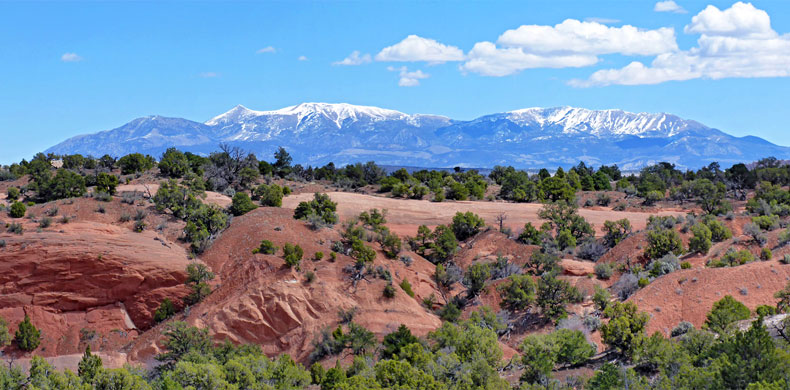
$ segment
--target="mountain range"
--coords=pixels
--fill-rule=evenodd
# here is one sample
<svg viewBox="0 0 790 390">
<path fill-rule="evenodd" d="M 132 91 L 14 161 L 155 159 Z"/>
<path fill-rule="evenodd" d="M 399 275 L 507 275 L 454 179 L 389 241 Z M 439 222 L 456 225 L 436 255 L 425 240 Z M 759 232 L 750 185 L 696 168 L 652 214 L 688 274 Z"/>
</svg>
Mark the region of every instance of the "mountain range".
<svg viewBox="0 0 790 390">
<path fill-rule="evenodd" d="M 674 163 L 680 167 L 695 168 L 717 161 L 725 167 L 738 162 L 749 162 L 768 156 L 790 159 L 790 148 L 776 145 L 755 136 L 736 137 L 697 122 L 666 113 L 633 113 L 620 110 L 593 110 L 572 107 L 532 108 L 487 115 L 466 122 L 436 115 L 409 114 L 381 108 L 346 104 L 304 103 L 270 111 L 255 111 L 240 105 L 203 123 L 180 118 L 150 116 L 136 119 L 118 128 L 74 137 L 49 148 L 47 152 L 100 156 L 106 154 L 117 156 L 137 152 L 158 156 L 169 147 L 201 154 L 217 151 L 220 142 L 239 146 L 267 160 L 279 146 L 285 147 L 298 164 L 320 166 L 331 161 L 338 165 L 372 160 L 379 164 L 433 167 L 491 167 L 495 165 L 512 165 L 519 168 L 569 166 L 584 161 L 589 164 L 616 164 L 627 170 L 663 161 Z"/>
</svg>

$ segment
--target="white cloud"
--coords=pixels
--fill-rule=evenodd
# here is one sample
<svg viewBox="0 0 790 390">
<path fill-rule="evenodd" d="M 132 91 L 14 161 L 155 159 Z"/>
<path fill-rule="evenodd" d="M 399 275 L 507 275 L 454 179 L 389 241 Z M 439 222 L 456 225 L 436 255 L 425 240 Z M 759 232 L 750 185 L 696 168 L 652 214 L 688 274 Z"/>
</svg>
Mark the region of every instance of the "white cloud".
<svg viewBox="0 0 790 390">
<path fill-rule="evenodd" d="M 603 24 L 611 24 L 618 23 L 622 20 L 616 19 L 607 18 L 593 17 L 588 17 L 584 19 L 587 22 L 595 22 Z"/>
<path fill-rule="evenodd" d="M 61 57 L 61 61 L 66 62 L 77 62 L 82 61 L 82 57 L 75 53 L 64 53 Z"/>
<path fill-rule="evenodd" d="M 490 42 L 478 42 L 467 55 L 467 61 L 459 67 L 463 72 L 472 72 L 487 76 L 493 76 L 497 77 L 510 75 L 526 69 L 537 68 L 551 68 L 582 67 L 595 64 L 598 60 L 596 56 L 580 54 L 554 55 L 540 55 L 532 53 L 526 53 L 522 48 L 497 48 L 495 44 Z"/>
<path fill-rule="evenodd" d="M 665 1 L 659 1 L 655 4 L 654 9 L 655 12 L 662 12 L 683 13 L 688 13 L 682 6 L 678 5 L 675 1 L 671 0 L 667 0 Z"/>
<path fill-rule="evenodd" d="M 402 87 L 409 87 L 420 86 L 420 79 L 426 79 L 430 77 L 430 75 L 419 70 L 413 71 L 409 71 L 406 66 L 398 67 L 393 67 L 391 66 L 387 68 L 390 71 L 395 71 L 399 72 L 399 81 L 398 85 Z"/>
<path fill-rule="evenodd" d="M 432 64 L 443 63 L 449 61 L 462 61 L 464 57 L 463 51 L 457 47 L 453 46 L 445 45 L 434 40 L 413 35 L 409 35 L 399 43 L 382 49 L 374 58 L 378 61 L 395 61 L 402 62 L 423 61 Z"/>
<path fill-rule="evenodd" d="M 272 46 L 267 46 L 256 51 L 257 54 L 271 53 L 275 53 L 277 49 Z"/>
<path fill-rule="evenodd" d="M 558 68 L 591 66 L 599 62 L 598 55 L 608 54 L 637 55 L 655 55 L 677 50 L 674 28 L 661 28 L 654 30 L 644 30 L 628 25 L 620 27 L 610 27 L 596 21 L 583 21 L 568 19 L 554 26 L 538 25 L 523 25 L 515 29 L 508 30 L 499 36 L 496 44 L 489 42 L 477 42 L 467 56 L 467 61 L 459 68 L 464 72 L 472 72 L 487 76 L 499 77 L 514 74 L 526 69 L 539 68 Z"/>
<path fill-rule="evenodd" d="M 655 57 L 649 66 L 639 62 L 634 62 L 620 69 L 606 69 L 595 72 L 586 80 L 573 80 L 568 84 L 579 87 L 621 85 L 657 84 L 668 81 L 678 81 L 701 78 L 707 79 L 772 77 L 790 77 L 790 34 L 779 35 L 771 28 L 769 14 L 755 8 L 750 4 L 738 2 L 728 9 L 722 11 L 713 6 L 709 6 L 692 18 L 692 23 L 685 27 L 685 32 L 701 34 L 697 42 L 697 46 L 689 50 L 661 54 Z"/>
<path fill-rule="evenodd" d="M 693 17 L 691 24 L 687 25 L 684 31 L 687 33 L 695 33 L 707 35 L 761 38 L 775 37 L 777 34 L 771 27 L 770 16 L 763 10 L 757 9 L 750 3 L 737 2 L 728 9 L 721 11 L 716 6 L 709 5 L 702 11 Z"/>
<path fill-rule="evenodd" d="M 678 49 L 673 28 L 661 28 L 654 30 L 644 30 L 628 25 L 620 27 L 612 27 L 596 22 L 584 22 L 572 19 L 568 19 L 554 26 L 536 25 L 522 25 L 516 29 L 505 31 L 499 38 L 497 43 L 504 46 L 524 48 L 525 52 L 540 54 L 565 53 L 590 54 L 594 55 L 615 53 L 627 55 L 654 55 Z"/>
<path fill-rule="evenodd" d="M 202 78 L 214 78 L 219 77 L 219 74 L 215 72 L 204 72 L 200 74 L 201 79 Z"/>
<path fill-rule="evenodd" d="M 332 62 L 333 65 L 342 65 L 349 66 L 360 65 L 370 63 L 372 59 L 370 54 L 362 54 L 358 51 L 354 50 L 348 57 L 340 61 Z"/>
<path fill-rule="evenodd" d="M 308 57 L 307 57 L 303 55 L 302 55 L 298 57 L 298 61 L 308 61 Z"/>
</svg>

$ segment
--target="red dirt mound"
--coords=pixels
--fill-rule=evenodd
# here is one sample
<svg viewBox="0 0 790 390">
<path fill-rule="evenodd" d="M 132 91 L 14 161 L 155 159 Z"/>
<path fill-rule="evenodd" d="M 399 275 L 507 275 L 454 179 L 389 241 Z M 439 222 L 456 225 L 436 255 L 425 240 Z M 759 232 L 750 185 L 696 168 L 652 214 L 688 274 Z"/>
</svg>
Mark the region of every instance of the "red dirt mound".
<svg viewBox="0 0 790 390">
<path fill-rule="evenodd" d="M 658 278 L 629 298 L 643 311 L 650 313 L 651 317 L 647 329 L 649 333 L 660 331 L 667 335 L 680 321 L 688 321 L 699 328 L 703 323 L 714 302 L 720 300 L 726 295 L 730 295 L 753 310 L 760 304 L 774 305 L 776 301 L 773 296 L 775 292 L 785 287 L 790 279 L 790 266 L 780 264 L 778 261 L 757 261 L 742 266 L 722 268 L 697 268 L 678 271 Z"/>
<path fill-rule="evenodd" d="M 387 282 L 372 275 L 354 285 L 343 269 L 353 264 L 355 260 L 340 254 L 335 262 L 328 260 L 332 242 L 341 238 L 335 229 L 326 229 L 316 232 L 310 231 L 304 222 L 292 219 L 292 210 L 277 208 L 259 208 L 243 216 L 234 218 L 231 225 L 202 257 L 218 274 L 219 284 L 215 291 L 203 302 L 190 310 L 187 321 L 198 326 L 209 328 L 217 340 L 227 339 L 234 342 L 259 344 L 267 354 L 287 353 L 304 362 L 313 348 L 311 343 L 321 330 L 339 324 L 338 311 L 358 308 L 354 320 L 380 337 L 395 330 L 402 323 L 421 336 L 440 326 L 440 320 L 420 305 L 421 299 L 432 294 L 439 295 L 431 278 L 434 266 L 415 254 L 408 254 L 414 261 L 409 267 L 399 260 L 389 260 L 379 253 L 373 264 L 389 270 L 396 290 L 395 298 L 387 299 L 381 295 Z M 285 268 L 280 249 L 276 255 L 251 254 L 264 238 L 281 248 L 287 243 L 299 244 L 305 251 L 300 270 Z M 133 359 L 145 361 L 158 350 L 152 343 L 157 341 L 152 338 L 148 343 L 137 343 L 132 351 Z M 407 278 L 415 294 L 414 299 L 397 286 Z M 315 273 L 315 280 L 307 283 L 306 271 Z M 325 253 L 321 261 L 312 260 L 317 251 Z"/>
</svg>

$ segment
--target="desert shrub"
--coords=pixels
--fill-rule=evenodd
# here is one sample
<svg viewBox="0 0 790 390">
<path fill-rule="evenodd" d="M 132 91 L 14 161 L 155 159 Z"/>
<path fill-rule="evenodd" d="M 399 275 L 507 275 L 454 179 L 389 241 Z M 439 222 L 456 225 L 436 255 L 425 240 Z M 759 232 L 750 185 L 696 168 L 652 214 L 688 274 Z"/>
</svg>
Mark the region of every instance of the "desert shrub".
<svg viewBox="0 0 790 390">
<path fill-rule="evenodd" d="M 772 257 L 772 252 L 769 248 L 765 247 L 761 249 L 760 255 L 760 259 L 763 261 L 767 261 L 771 259 Z"/>
<path fill-rule="evenodd" d="M 692 267 L 690 262 L 686 261 L 683 262 L 682 261 L 680 265 L 681 269 L 690 269 Z"/>
<path fill-rule="evenodd" d="M 160 305 L 156 310 L 154 314 L 154 321 L 158 323 L 163 321 L 173 316 L 176 312 L 175 307 L 173 303 L 169 298 L 165 298 Z"/>
<path fill-rule="evenodd" d="M 323 259 L 324 255 L 324 253 L 320 251 L 319 251 L 314 254 L 313 258 L 315 261 L 319 261 Z"/>
<path fill-rule="evenodd" d="M 282 199 L 284 196 L 283 189 L 276 184 L 267 185 L 262 184 L 256 188 L 254 192 L 254 197 L 259 198 L 262 206 L 271 207 L 282 207 Z"/>
<path fill-rule="evenodd" d="M 723 223 L 714 219 L 710 219 L 706 224 L 711 232 L 711 240 L 715 242 L 720 242 L 732 238 L 732 233 L 730 229 L 726 227 Z"/>
<path fill-rule="evenodd" d="M 790 264 L 790 254 L 786 254 L 778 261 L 783 264 Z"/>
<path fill-rule="evenodd" d="M 625 300 L 638 290 L 639 286 L 638 285 L 639 278 L 632 273 L 626 273 L 621 276 L 611 287 L 612 291 L 622 300 Z"/>
<path fill-rule="evenodd" d="M 592 301 L 596 309 L 597 310 L 602 312 L 609 306 L 611 299 L 611 295 L 608 290 L 605 289 L 595 284 L 594 291 L 592 298 Z"/>
<path fill-rule="evenodd" d="M 524 265 L 525 270 L 537 276 L 541 275 L 546 272 L 554 272 L 558 267 L 559 257 L 552 252 L 541 249 L 540 251 L 533 251 L 532 253 Z"/>
<path fill-rule="evenodd" d="M 456 322 L 460 318 L 461 314 L 461 310 L 455 302 L 449 302 L 440 308 L 437 313 L 443 321 L 452 322 Z"/>
<path fill-rule="evenodd" d="M 525 244 L 534 245 L 540 245 L 543 240 L 543 233 L 538 230 L 528 221 L 525 225 L 523 230 L 518 237 L 517 241 Z"/>
<path fill-rule="evenodd" d="M 380 233 L 378 241 L 381 246 L 383 252 L 388 258 L 395 259 L 401 251 L 402 247 L 402 242 L 400 238 L 396 235 L 390 232 L 385 227 Z"/>
<path fill-rule="evenodd" d="M 599 263 L 594 266 L 594 271 L 597 277 L 600 279 L 608 280 L 613 274 L 613 270 L 612 266 L 608 263 Z"/>
<path fill-rule="evenodd" d="M 435 202 L 443 202 L 445 199 L 445 195 L 443 190 L 438 190 L 433 193 L 434 195 L 432 201 Z"/>
<path fill-rule="evenodd" d="M 15 342 L 21 350 L 30 352 L 38 348 L 41 341 L 41 332 L 32 323 L 29 316 L 25 314 L 23 321 L 19 323 L 18 328 L 15 334 Z"/>
<path fill-rule="evenodd" d="M 603 245 L 594 240 L 588 239 L 578 246 L 576 252 L 576 256 L 582 259 L 593 261 L 597 260 L 607 252 L 607 248 Z"/>
<path fill-rule="evenodd" d="M 648 231 L 647 236 L 648 245 L 645 250 L 645 254 L 648 258 L 653 259 L 660 258 L 667 254 L 672 253 L 676 255 L 682 254 L 683 250 L 681 238 L 675 230 L 663 228 Z"/>
<path fill-rule="evenodd" d="M 238 216 L 246 214 L 246 213 L 255 209 L 258 207 L 252 201 L 247 193 L 241 191 L 236 193 L 233 197 L 231 207 L 230 205 L 230 210 L 233 215 Z"/>
<path fill-rule="evenodd" d="M 682 269 L 678 258 L 674 254 L 670 253 L 658 259 L 655 259 L 649 263 L 647 268 L 649 272 L 652 277 L 657 277 Z"/>
<path fill-rule="evenodd" d="M 650 279 L 646 277 L 640 277 L 638 281 L 638 286 L 639 288 L 643 288 L 650 284 Z"/>
<path fill-rule="evenodd" d="M 385 287 L 383 291 L 383 295 L 384 297 L 389 299 L 394 298 L 396 292 L 395 289 L 391 283 L 388 283 Z"/>
<path fill-rule="evenodd" d="M 497 289 L 502 299 L 500 304 L 502 307 L 511 311 L 520 311 L 525 310 L 535 303 L 536 299 L 536 287 L 531 276 L 518 274 L 509 276 L 507 281 L 499 285 Z"/>
<path fill-rule="evenodd" d="M 145 219 L 147 215 L 147 213 L 142 209 L 138 209 L 135 211 L 134 220 L 136 221 L 140 221 Z"/>
<path fill-rule="evenodd" d="M 178 178 L 182 177 L 188 173 L 190 169 L 190 164 L 189 160 L 185 154 L 175 148 L 171 147 L 166 150 L 161 157 L 158 166 L 161 175 L 173 178 Z"/>
<path fill-rule="evenodd" d="M 314 199 L 308 202 L 300 202 L 294 213 L 294 219 L 307 219 L 309 215 L 317 215 L 325 223 L 329 225 L 333 225 L 338 222 L 338 217 L 336 213 L 336 203 L 331 200 L 328 195 L 324 194 L 314 193 Z"/>
<path fill-rule="evenodd" d="M 748 319 L 751 314 L 750 310 L 746 306 L 729 295 L 727 295 L 719 301 L 715 302 L 711 310 L 707 315 L 704 327 L 716 333 L 722 334 L 726 332 L 732 323 L 738 321 Z"/>
<path fill-rule="evenodd" d="M 59 210 L 57 206 L 53 206 L 45 211 L 44 213 L 46 216 L 53 217 L 57 215 L 59 211 Z"/>
<path fill-rule="evenodd" d="M 644 201 L 643 203 L 648 206 L 651 206 L 660 201 L 664 199 L 664 195 L 662 192 L 658 191 L 648 191 L 644 196 Z"/>
<path fill-rule="evenodd" d="M 295 245 L 290 243 L 286 243 L 283 248 L 283 254 L 286 265 L 290 268 L 295 267 L 298 269 L 304 253 L 302 248 L 298 245 Z"/>
<path fill-rule="evenodd" d="M 790 229 L 785 230 L 779 234 L 778 239 L 778 247 L 782 247 L 787 245 L 790 241 Z"/>
<path fill-rule="evenodd" d="M 587 315 L 583 317 L 582 322 L 584 326 L 589 332 L 593 332 L 599 329 L 601 325 L 601 321 L 599 317 L 595 315 Z"/>
<path fill-rule="evenodd" d="M 485 225 L 484 220 L 472 212 L 463 213 L 459 212 L 455 214 L 451 227 L 458 241 L 463 241 L 478 234 Z"/>
<path fill-rule="evenodd" d="M 569 303 L 580 303 L 584 296 L 573 286 L 566 281 L 556 278 L 556 276 L 550 273 L 545 273 L 538 279 L 537 288 L 537 304 L 541 309 L 543 316 L 554 321 L 564 318 L 567 314 L 565 306 Z"/>
<path fill-rule="evenodd" d="M 671 337 L 677 337 L 685 334 L 694 329 L 694 325 L 687 321 L 682 321 L 675 327 L 671 330 Z"/>
<path fill-rule="evenodd" d="M 25 216 L 26 210 L 27 208 L 24 203 L 19 202 L 15 202 L 13 203 L 12 203 L 9 209 L 9 216 L 13 218 L 21 218 Z"/>
<path fill-rule="evenodd" d="M 413 298 L 415 295 L 410 284 L 407 279 L 404 278 L 400 284 L 400 286 L 407 294 L 408 295 Z"/>
<path fill-rule="evenodd" d="M 21 224 L 17 223 L 11 223 L 7 225 L 7 232 L 20 235 L 23 234 L 23 227 Z"/>
<path fill-rule="evenodd" d="M 689 251 L 693 252 L 697 252 L 702 254 L 706 254 L 710 249 L 711 245 L 711 240 L 712 234 L 710 229 L 706 225 L 701 223 L 697 223 L 691 227 L 691 229 L 693 236 L 689 240 Z"/>
<path fill-rule="evenodd" d="M 490 266 L 488 263 L 476 262 L 469 266 L 464 274 L 463 283 L 468 288 L 470 296 L 474 296 L 481 292 L 485 286 L 486 281 L 491 277 Z"/>
<path fill-rule="evenodd" d="M 209 270 L 207 266 L 201 263 L 194 262 L 187 265 L 186 271 L 188 276 L 184 284 L 190 288 L 191 292 L 184 300 L 186 304 L 195 304 L 201 301 L 212 292 L 208 282 L 216 276 Z"/>
<path fill-rule="evenodd" d="M 305 282 L 309 284 L 310 283 L 311 283 L 315 280 L 316 276 L 314 272 L 312 271 L 307 271 L 305 274 Z"/>
<path fill-rule="evenodd" d="M 758 226 L 763 230 L 771 231 L 779 227 L 779 217 L 776 215 L 763 215 L 761 216 L 752 217 L 752 222 Z"/>
<path fill-rule="evenodd" d="M 615 303 L 609 306 L 604 312 L 605 317 L 611 319 L 607 323 L 602 325 L 600 329 L 602 340 L 604 343 L 626 356 L 632 356 L 635 350 L 644 335 L 646 325 L 650 317 L 647 313 L 640 312 L 635 304 L 630 302 L 626 303 Z"/>
<path fill-rule="evenodd" d="M 152 168 L 155 162 L 153 157 L 146 155 L 145 156 L 139 153 L 133 153 L 124 156 L 117 160 L 120 167 L 123 175 L 125 175 L 140 172 L 144 172 Z"/>
<path fill-rule="evenodd" d="M 558 232 L 556 240 L 560 250 L 563 250 L 576 247 L 576 239 L 569 230 L 562 230 Z"/>
<path fill-rule="evenodd" d="M 520 346 L 524 368 L 521 378 L 524 383 L 534 383 L 547 382 L 556 364 L 578 365 L 584 363 L 595 354 L 595 347 L 588 342 L 581 331 L 562 328 L 545 335 L 535 334 L 527 336 Z"/>
<path fill-rule="evenodd" d="M 602 206 L 608 206 L 611 202 L 611 198 L 608 194 L 602 193 L 601 193 L 597 195 L 596 200 L 596 204 Z"/>
<path fill-rule="evenodd" d="M 760 305 L 756 307 L 755 312 L 758 316 L 763 317 L 772 316 L 776 314 L 777 314 L 777 312 L 776 307 L 769 305 Z"/>
<path fill-rule="evenodd" d="M 139 220 L 135 222 L 133 228 L 134 231 L 139 233 L 143 231 L 144 231 L 147 226 L 147 225 L 144 220 Z"/>
<path fill-rule="evenodd" d="M 731 247 L 721 258 L 715 261 L 711 262 L 711 266 L 716 267 L 729 266 L 731 267 L 748 263 L 754 261 L 755 259 L 754 255 L 749 251 L 744 249 L 737 251 Z"/>
<path fill-rule="evenodd" d="M 750 236 L 755 243 L 761 246 L 765 244 L 767 240 L 761 229 L 757 224 L 753 223 L 749 223 L 744 226 L 743 229 L 744 234 Z"/>
<path fill-rule="evenodd" d="M 11 201 L 15 201 L 19 198 L 20 194 L 20 192 L 19 188 L 15 187 L 12 186 L 7 189 L 7 199 Z"/>
<path fill-rule="evenodd" d="M 279 248 L 273 244 L 270 240 L 262 240 L 258 248 L 253 249 L 252 253 L 254 254 L 259 253 L 263 254 L 272 255 L 276 253 Z"/>
<path fill-rule="evenodd" d="M 616 245 L 631 233 L 632 229 L 629 219 L 621 219 L 616 221 L 604 221 L 604 232 L 605 230 L 604 242 L 607 246 L 612 247 Z"/>
<path fill-rule="evenodd" d="M 414 261 L 412 257 L 405 255 L 403 255 L 399 257 L 400 261 L 404 263 L 407 267 L 411 266 L 411 265 L 413 262 Z"/>
<path fill-rule="evenodd" d="M 51 226 L 52 222 L 52 218 L 48 217 L 43 217 L 39 222 L 39 227 L 42 228 L 47 228 Z"/>
<path fill-rule="evenodd" d="M 132 220 L 132 216 L 129 214 L 124 212 L 124 214 L 123 212 L 119 218 L 119 221 L 123 223 L 128 222 Z"/>
<path fill-rule="evenodd" d="M 96 175 L 96 188 L 97 192 L 101 192 L 113 195 L 116 193 L 116 188 L 119 184 L 119 180 L 117 176 L 102 172 L 101 172 Z"/>
</svg>

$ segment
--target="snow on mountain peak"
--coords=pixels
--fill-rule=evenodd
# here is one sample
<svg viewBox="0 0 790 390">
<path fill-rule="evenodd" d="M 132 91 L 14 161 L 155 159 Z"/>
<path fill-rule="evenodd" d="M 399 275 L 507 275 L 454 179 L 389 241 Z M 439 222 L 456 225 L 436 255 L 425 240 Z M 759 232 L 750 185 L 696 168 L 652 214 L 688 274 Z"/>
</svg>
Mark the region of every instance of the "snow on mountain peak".
<svg viewBox="0 0 790 390">
<path fill-rule="evenodd" d="M 536 107 L 510 111 L 505 114 L 508 119 L 520 125 L 538 125 L 542 127 L 559 127 L 566 134 L 572 134 L 585 133 L 598 136 L 607 135 L 667 136 L 672 136 L 689 128 L 693 125 L 700 125 L 692 121 L 686 121 L 676 116 L 663 113 L 633 113 L 617 109 L 599 110 L 563 106 L 551 108 L 542 108 Z"/>
<path fill-rule="evenodd" d="M 207 125 L 212 126 L 223 123 L 236 122 L 240 122 L 247 118 L 252 117 L 263 115 L 266 113 L 264 112 L 251 110 L 240 104 L 230 110 L 211 119 L 204 123 Z"/>
</svg>

